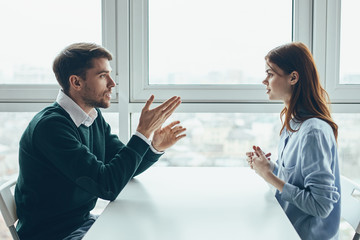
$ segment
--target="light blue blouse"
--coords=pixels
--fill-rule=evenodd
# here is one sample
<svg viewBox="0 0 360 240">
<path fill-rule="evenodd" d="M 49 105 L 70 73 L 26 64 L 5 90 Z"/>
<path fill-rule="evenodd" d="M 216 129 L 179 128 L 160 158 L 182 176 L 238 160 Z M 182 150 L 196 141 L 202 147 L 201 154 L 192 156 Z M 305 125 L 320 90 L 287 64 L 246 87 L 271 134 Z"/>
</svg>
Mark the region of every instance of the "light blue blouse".
<svg viewBox="0 0 360 240">
<path fill-rule="evenodd" d="M 338 161 L 337 145 L 331 126 L 324 121 L 316 118 L 312 118 L 303 122 L 302 124 L 292 121 L 290 126 L 294 129 L 299 129 L 299 131 L 291 133 L 284 129 L 280 137 L 278 161 L 273 172 L 286 183 L 282 192 L 276 191 L 276 197 L 301 238 L 306 239 L 339 239 L 338 233 L 340 220 L 340 177 Z"/>
</svg>

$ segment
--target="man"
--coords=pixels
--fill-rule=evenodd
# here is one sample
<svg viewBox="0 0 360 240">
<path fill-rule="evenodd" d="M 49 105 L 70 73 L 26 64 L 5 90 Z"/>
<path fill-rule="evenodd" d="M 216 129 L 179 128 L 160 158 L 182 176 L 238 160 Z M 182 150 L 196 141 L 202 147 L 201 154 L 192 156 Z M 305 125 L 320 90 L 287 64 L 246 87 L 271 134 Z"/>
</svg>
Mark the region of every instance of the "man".
<svg viewBox="0 0 360 240">
<path fill-rule="evenodd" d="M 150 106 L 154 99 L 154 95 L 150 97 L 142 110 L 137 131 L 125 146 L 111 131 L 98 108 L 106 108 L 110 106 L 111 91 L 115 84 L 110 76 L 111 68 L 109 62 L 112 58 L 111 54 L 104 48 L 95 44 L 83 43 L 75 43 L 66 48 L 54 59 L 53 70 L 61 87 L 55 103 L 39 112 L 32 120 L 20 140 L 19 161 L 20 168 L 18 180 L 15 191 L 15 197 L 19 221 L 17 225 L 18 234 L 22 240 L 61 239 L 81 239 L 97 217 L 89 213 L 94 207 L 98 197 L 111 201 L 115 199 L 131 178 L 143 172 L 158 160 L 163 151 L 185 136 L 185 128 L 178 125 L 180 121 L 176 121 L 163 128 L 161 126 L 179 105 L 181 101 L 179 97 L 173 97 L 154 109 L 150 110 Z M 152 143 L 149 138 L 153 133 Z"/>
</svg>

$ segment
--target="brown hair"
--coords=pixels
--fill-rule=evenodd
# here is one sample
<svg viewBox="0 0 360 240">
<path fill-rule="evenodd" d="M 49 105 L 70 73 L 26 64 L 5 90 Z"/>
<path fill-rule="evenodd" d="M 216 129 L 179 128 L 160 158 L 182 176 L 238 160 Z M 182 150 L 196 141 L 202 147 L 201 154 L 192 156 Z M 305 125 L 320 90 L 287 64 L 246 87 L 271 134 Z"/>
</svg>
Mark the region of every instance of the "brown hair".
<svg viewBox="0 0 360 240">
<path fill-rule="evenodd" d="M 329 107 L 330 101 L 328 94 L 321 85 L 318 72 L 314 60 L 310 51 L 303 43 L 297 42 L 290 43 L 280 46 L 272 50 L 266 55 L 265 60 L 276 65 L 287 74 L 289 74 L 295 71 L 299 73 L 299 81 L 293 86 L 293 90 L 288 108 L 286 107 L 281 111 L 280 116 L 283 123 L 281 131 L 285 128 L 292 132 L 298 131 L 291 128 L 290 121 L 293 118 L 301 122 L 313 117 L 321 119 L 327 122 L 333 130 L 335 138 L 337 141 L 338 131 L 338 127 L 332 119 Z M 283 117 L 285 114 L 285 121 L 283 121 Z"/>
<path fill-rule="evenodd" d="M 112 55 L 108 50 L 103 47 L 93 43 L 75 43 L 70 45 L 60 52 L 55 59 L 53 63 L 53 71 L 55 74 L 57 80 L 60 85 L 65 93 L 68 93 L 70 85 L 69 84 L 69 77 L 72 75 L 77 75 L 85 80 L 86 76 L 86 71 L 93 67 L 92 62 L 93 58 L 107 58 L 108 60 L 112 60 Z"/>
</svg>

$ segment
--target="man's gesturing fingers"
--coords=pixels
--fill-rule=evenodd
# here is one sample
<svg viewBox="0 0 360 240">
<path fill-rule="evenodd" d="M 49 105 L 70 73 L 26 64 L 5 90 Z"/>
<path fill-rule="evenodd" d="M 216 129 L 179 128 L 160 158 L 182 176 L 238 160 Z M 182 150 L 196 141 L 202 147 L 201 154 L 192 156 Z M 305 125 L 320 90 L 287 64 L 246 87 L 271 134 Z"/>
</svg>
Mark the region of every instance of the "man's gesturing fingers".
<svg viewBox="0 0 360 240">
<path fill-rule="evenodd" d="M 154 99 L 154 95 L 151 95 L 149 99 L 147 101 L 145 105 L 142 110 L 144 111 L 148 111 L 150 109 L 150 105 L 152 104 Z"/>
<path fill-rule="evenodd" d="M 162 110 L 161 111 L 164 115 L 165 118 L 167 118 L 174 112 L 176 108 L 180 105 L 181 101 L 180 97 L 174 96 L 163 103 L 154 109 L 158 110 Z"/>
<path fill-rule="evenodd" d="M 138 126 L 137 131 L 144 135 L 145 137 L 149 138 L 152 133 L 156 130 L 162 126 L 162 125 L 181 103 L 180 97 L 175 96 L 164 102 L 164 103 L 153 109 L 150 109 L 150 106 L 153 102 L 154 98 L 153 94 L 147 101 L 141 113 Z"/>
</svg>

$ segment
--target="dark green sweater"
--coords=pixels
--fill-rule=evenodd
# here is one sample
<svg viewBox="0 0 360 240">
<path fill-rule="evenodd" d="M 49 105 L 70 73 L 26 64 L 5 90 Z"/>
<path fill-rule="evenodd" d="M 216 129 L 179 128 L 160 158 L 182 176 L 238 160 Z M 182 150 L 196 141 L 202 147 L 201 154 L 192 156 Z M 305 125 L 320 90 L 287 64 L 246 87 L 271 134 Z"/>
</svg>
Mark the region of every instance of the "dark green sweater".
<svg viewBox="0 0 360 240">
<path fill-rule="evenodd" d="M 19 160 L 20 167 L 18 180 L 15 190 L 15 197 L 19 221 L 17 225 L 18 234 L 22 240 L 61 239 L 82 225 L 95 205 L 98 197 L 111 201 L 115 199 L 131 178 L 141 173 L 157 161 L 160 155 L 152 152 L 147 143 L 138 137 L 134 135 L 125 146 L 116 135 L 111 134 L 110 127 L 105 121 L 98 109 L 98 116 L 90 128 L 82 125 L 78 129 L 67 112 L 56 103 L 55 103 L 37 114 L 29 124 L 20 141 Z"/>
</svg>

